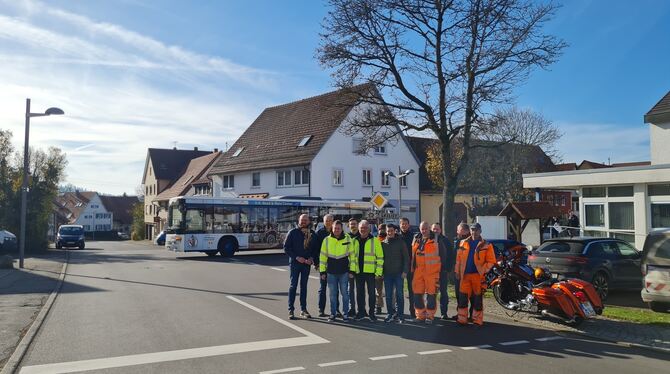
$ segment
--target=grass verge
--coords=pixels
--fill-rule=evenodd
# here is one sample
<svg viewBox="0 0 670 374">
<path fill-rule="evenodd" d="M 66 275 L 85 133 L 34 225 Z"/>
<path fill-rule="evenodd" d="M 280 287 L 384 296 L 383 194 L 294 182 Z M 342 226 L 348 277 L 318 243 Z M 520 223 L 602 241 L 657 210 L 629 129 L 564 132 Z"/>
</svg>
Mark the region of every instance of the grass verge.
<svg viewBox="0 0 670 374">
<path fill-rule="evenodd" d="M 633 322 L 643 324 L 649 324 L 670 327 L 670 313 L 660 313 L 647 309 L 628 307 L 609 306 L 605 305 L 603 312 L 603 317 L 614 320 Z"/>
</svg>

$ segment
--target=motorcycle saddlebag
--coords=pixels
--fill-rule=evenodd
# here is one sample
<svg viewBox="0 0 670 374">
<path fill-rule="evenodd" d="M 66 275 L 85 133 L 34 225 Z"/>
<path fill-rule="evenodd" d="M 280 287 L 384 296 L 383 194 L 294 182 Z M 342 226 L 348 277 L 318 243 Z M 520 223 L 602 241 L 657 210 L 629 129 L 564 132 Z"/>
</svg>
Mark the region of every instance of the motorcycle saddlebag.
<svg viewBox="0 0 670 374">
<path fill-rule="evenodd" d="M 566 294 L 562 290 L 551 287 L 546 287 L 542 288 L 536 288 L 531 291 L 533 295 L 539 303 L 549 307 L 560 311 L 570 319 L 579 313 L 576 309 L 574 304 Z"/>
<path fill-rule="evenodd" d="M 603 307 L 602 301 L 597 292 L 592 284 L 584 280 L 571 278 L 566 280 L 565 281 L 571 289 L 582 291 L 586 296 L 589 300 L 596 311 L 602 311 Z"/>
</svg>

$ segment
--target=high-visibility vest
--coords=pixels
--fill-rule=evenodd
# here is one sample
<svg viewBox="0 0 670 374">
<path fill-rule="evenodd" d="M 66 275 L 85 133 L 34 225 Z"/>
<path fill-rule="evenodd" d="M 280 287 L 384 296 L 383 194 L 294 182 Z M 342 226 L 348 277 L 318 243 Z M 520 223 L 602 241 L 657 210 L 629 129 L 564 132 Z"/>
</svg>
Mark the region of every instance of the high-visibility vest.
<svg viewBox="0 0 670 374">
<path fill-rule="evenodd" d="M 496 261 L 495 253 L 492 244 L 487 242 L 482 238 L 475 249 L 470 248 L 470 243 L 471 237 L 470 237 L 460 241 L 457 253 L 455 271 L 462 280 L 463 275 L 464 275 L 470 250 L 475 250 L 474 261 L 476 267 L 479 275 L 485 275 L 495 265 Z"/>
<path fill-rule="evenodd" d="M 351 272 L 358 273 L 358 264 L 357 260 L 358 256 L 358 242 L 347 235 L 344 235 L 342 239 L 338 239 L 330 235 L 323 240 L 319 258 L 320 261 L 319 268 L 320 273 L 327 272 L 328 258 L 337 259 L 349 258 L 349 271 Z"/>
<path fill-rule="evenodd" d="M 415 271 L 420 268 L 424 272 L 428 274 L 439 274 L 441 269 L 441 261 L 439 251 L 439 245 L 436 238 L 432 237 L 425 239 L 418 237 L 413 241 L 412 248 L 412 269 Z"/>
<path fill-rule="evenodd" d="M 362 273 L 375 274 L 375 276 L 383 276 L 383 271 L 384 257 L 381 243 L 378 238 L 371 236 L 365 243 L 363 248 L 358 248 L 359 251 L 363 251 L 364 256 Z"/>
</svg>

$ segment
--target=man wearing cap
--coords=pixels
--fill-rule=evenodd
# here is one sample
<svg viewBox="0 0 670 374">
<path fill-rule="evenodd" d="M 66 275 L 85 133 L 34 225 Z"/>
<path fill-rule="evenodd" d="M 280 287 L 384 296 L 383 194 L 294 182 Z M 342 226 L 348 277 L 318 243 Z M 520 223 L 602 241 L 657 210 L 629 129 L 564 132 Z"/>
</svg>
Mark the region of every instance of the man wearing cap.
<svg viewBox="0 0 670 374">
<path fill-rule="evenodd" d="M 492 245 L 484 240 L 481 235 L 481 226 L 478 222 L 469 226 L 471 235 L 467 238 L 461 241 L 457 254 L 455 271 L 456 278 L 460 281 L 460 285 L 458 303 L 458 323 L 461 325 L 468 325 L 468 300 L 471 300 L 474 308 L 472 320 L 474 324 L 479 327 L 483 325 L 483 301 L 482 286 L 485 274 L 495 265 L 496 261 L 494 250 Z"/>
</svg>

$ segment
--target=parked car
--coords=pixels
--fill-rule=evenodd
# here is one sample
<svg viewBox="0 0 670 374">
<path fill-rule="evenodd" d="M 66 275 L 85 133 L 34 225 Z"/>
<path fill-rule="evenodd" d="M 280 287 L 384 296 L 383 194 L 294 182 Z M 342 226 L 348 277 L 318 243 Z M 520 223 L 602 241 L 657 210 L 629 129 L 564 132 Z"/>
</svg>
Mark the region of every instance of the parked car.
<svg viewBox="0 0 670 374">
<path fill-rule="evenodd" d="M 502 259 L 503 254 L 510 258 L 511 252 L 517 250 L 526 252 L 521 257 L 521 264 L 527 264 L 528 255 L 528 251 L 529 247 L 524 244 L 514 240 L 500 239 L 487 239 L 486 241 L 492 244 L 494 248 L 495 253 L 498 260 Z"/>
<path fill-rule="evenodd" d="M 164 230 L 163 230 L 156 236 L 154 240 L 154 244 L 162 246 L 166 245 L 165 244 L 166 234 Z"/>
<path fill-rule="evenodd" d="M 80 249 L 85 249 L 85 239 L 84 230 L 82 225 L 63 225 L 59 227 L 56 242 L 56 248 L 60 249 L 64 247 L 77 247 Z"/>
<path fill-rule="evenodd" d="M 641 264 L 641 270 L 644 277 L 641 294 L 642 300 L 647 303 L 652 310 L 658 312 L 670 312 L 670 230 L 664 230 L 662 231 L 653 231 L 646 238 L 643 250 Z"/>
<path fill-rule="evenodd" d="M 606 299 L 611 289 L 618 288 L 630 289 L 639 287 L 642 279 L 642 274 L 640 269 L 641 253 L 628 243 L 620 239 L 602 238 L 576 237 L 572 238 L 555 238 L 546 241 L 533 252 L 528 259 L 530 265 L 534 267 L 542 267 L 547 269 L 555 276 L 578 278 L 591 282 L 599 294 L 602 300 Z"/>
<path fill-rule="evenodd" d="M 117 232 L 117 235 L 119 239 L 124 240 L 129 240 L 130 238 L 129 234 L 124 232 Z"/>
<path fill-rule="evenodd" d="M 17 240 L 15 235 L 10 232 L 6 230 L 0 230 L 0 250 L 4 252 L 12 252 L 17 250 Z"/>
</svg>

